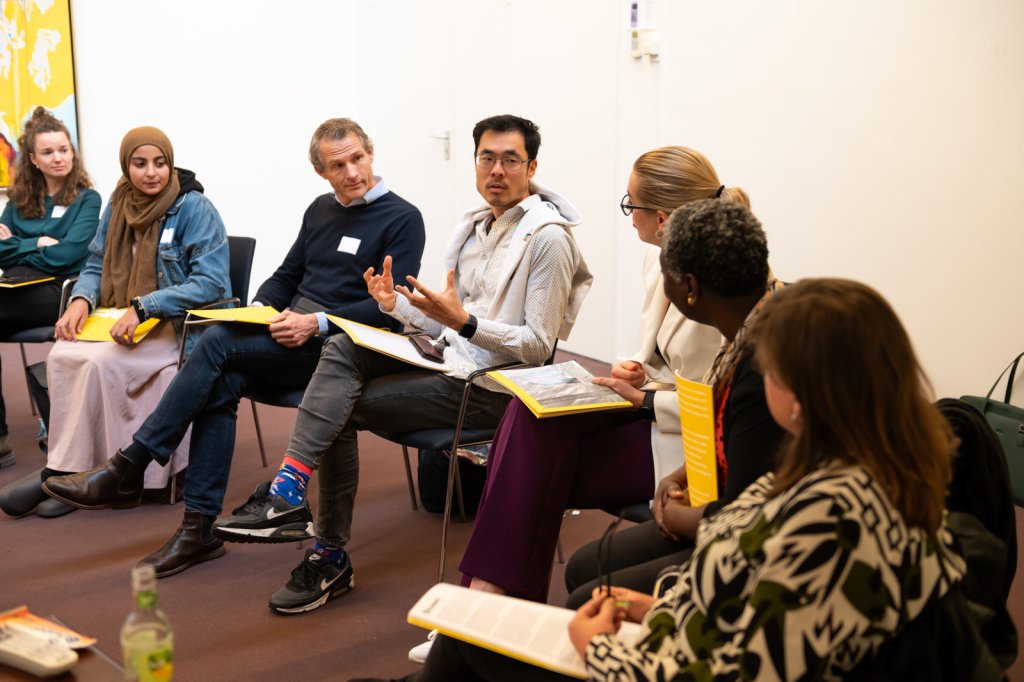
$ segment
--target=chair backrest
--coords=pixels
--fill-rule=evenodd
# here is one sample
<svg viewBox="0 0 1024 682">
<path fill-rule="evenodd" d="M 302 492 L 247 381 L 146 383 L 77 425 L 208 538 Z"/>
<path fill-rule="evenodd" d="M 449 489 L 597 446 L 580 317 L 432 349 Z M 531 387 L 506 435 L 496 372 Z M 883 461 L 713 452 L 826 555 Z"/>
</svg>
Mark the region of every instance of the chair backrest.
<svg viewBox="0 0 1024 682">
<path fill-rule="evenodd" d="M 249 286 L 256 242 L 255 238 L 239 236 L 228 236 L 230 257 L 229 275 L 233 296 L 238 298 L 242 307 L 249 304 Z"/>
</svg>

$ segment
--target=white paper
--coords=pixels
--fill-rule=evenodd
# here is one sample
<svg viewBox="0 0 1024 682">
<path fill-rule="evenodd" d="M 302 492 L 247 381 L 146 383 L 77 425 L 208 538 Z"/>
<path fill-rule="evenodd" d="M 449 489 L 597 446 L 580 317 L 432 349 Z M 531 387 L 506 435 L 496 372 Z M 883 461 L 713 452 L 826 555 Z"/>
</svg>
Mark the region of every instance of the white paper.
<svg viewBox="0 0 1024 682">
<path fill-rule="evenodd" d="M 488 593 L 450 584 L 440 583 L 430 588 L 408 613 L 409 622 L 420 626 L 436 628 L 441 632 L 511 656 L 535 665 L 583 679 L 587 678 L 585 666 L 568 637 L 568 625 L 576 613 L 569 609 Z M 637 623 L 623 623 L 618 633 L 620 640 L 636 642 L 644 629 Z"/>
<path fill-rule="evenodd" d="M 59 205 L 53 205 L 51 213 L 51 218 L 56 219 L 61 218 L 65 214 L 67 210 L 67 206 Z"/>
<path fill-rule="evenodd" d="M 343 236 L 338 247 L 338 251 L 350 254 L 356 254 L 358 250 L 361 240 L 353 237 Z"/>
<path fill-rule="evenodd" d="M 344 330 L 357 344 L 419 367 L 437 371 L 448 371 L 452 368 L 445 363 L 433 362 L 422 357 L 407 336 L 404 336 L 328 314 L 328 319 Z"/>
<path fill-rule="evenodd" d="M 173 238 L 174 234 L 174 228 L 166 229 L 161 233 L 160 244 L 168 244 L 172 243 Z"/>
</svg>

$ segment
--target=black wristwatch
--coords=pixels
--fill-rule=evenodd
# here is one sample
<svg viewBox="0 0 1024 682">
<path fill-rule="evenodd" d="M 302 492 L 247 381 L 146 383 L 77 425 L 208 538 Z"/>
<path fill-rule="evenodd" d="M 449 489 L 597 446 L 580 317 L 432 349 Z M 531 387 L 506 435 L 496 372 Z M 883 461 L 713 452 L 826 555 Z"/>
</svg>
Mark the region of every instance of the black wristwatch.
<svg viewBox="0 0 1024 682">
<path fill-rule="evenodd" d="M 476 332 L 477 328 L 477 319 L 474 315 L 470 314 L 467 321 L 459 331 L 459 335 L 467 339 L 471 339 Z"/>
<path fill-rule="evenodd" d="M 131 300 L 131 305 L 135 312 L 140 323 L 146 320 L 147 316 L 141 302 L 140 297 L 136 297 Z"/>
<path fill-rule="evenodd" d="M 639 416 L 642 419 L 654 421 L 656 417 L 654 406 L 655 395 L 655 391 L 644 391 L 644 396 L 642 404 L 638 409 Z"/>
</svg>

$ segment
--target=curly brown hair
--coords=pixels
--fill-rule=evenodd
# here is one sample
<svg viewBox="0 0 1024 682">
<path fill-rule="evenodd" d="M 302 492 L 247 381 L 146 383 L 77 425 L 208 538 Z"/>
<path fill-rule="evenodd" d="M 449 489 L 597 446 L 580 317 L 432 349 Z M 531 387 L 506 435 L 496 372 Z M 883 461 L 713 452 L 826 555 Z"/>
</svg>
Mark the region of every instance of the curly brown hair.
<svg viewBox="0 0 1024 682">
<path fill-rule="evenodd" d="M 44 215 L 47 190 L 45 179 L 42 173 L 31 161 L 31 155 L 35 150 L 36 137 L 43 133 L 61 132 L 66 135 L 73 151 L 72 168 L 63 187 L 53 198 L 54 205 L 69 206 L 74 202 L 81 189 L 92 188 L 92 182 L 71 140 L 70 132 L 62 121 L 40 106 L 35 109 L 30 119 L 26 122 L 23 133 L 18 137 L 19 155 L 13 171 L 14 177 L 9 196 L 18 212 L 25 218 L 40 218 Z"/>
</svg>

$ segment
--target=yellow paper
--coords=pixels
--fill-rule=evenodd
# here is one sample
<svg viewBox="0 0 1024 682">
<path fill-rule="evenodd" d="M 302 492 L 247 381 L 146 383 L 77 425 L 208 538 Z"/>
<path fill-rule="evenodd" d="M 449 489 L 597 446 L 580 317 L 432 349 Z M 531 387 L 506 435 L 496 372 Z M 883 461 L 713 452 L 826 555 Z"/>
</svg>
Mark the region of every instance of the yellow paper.
<svg viewBox="0 0 1024 682">
<path fill-rule="evenodd" d="M 17 288 L 52 281 L 56 278 L 52 276 L 40 277 L 33 279 L 25 277 L 8 277 L 0 276 L 0 288 Z"/>
<path fill-rule="evenodd" d="M 681 425 L 689 496 L 691 505 L 696 507 L 718 499 L 717 478 L 717 464 L 714 417 L 713 390 L 711 386 L 683 378 L 677 372 L 675 376 L 677 396 L 679 401 Z"/>
<path fill-rule="evenodd" d="M 273 306 L 251 306 L 249 307 L 192 310 L 187 311 L 193 316 L 214 320 L 269 325 L 269 320 L 280 314 Z"/>
<path fill-rule="evenodd" d="M 110 332 L 114 325 L 129 308 L 111 308 L 97 307 L 88 317 L 82 331 L 75 335 L 77 339 L 83 341 L 113 342 Z M 138 325 L 134 333 L 134 341 L 139 342 L 161 321 L 156 318 L 150 318 Z"/>
<path fill-rule="evenodd" d="M 595 411 L 631 408 L 632 404 L 607 387 L 592 383 L 593 376 L 584 368 L 574 361 L 522 369 L 489 371 L 488 376 L 512 391 L 531 411 L 537 418 L 544 418 Z"/>
</svg>

